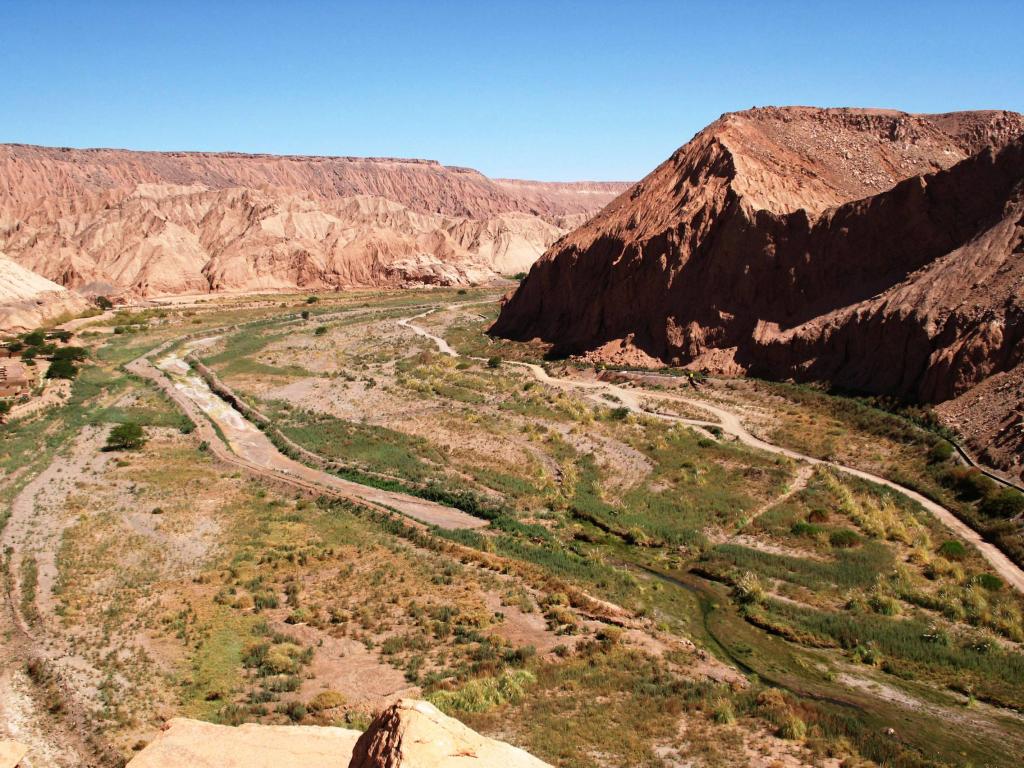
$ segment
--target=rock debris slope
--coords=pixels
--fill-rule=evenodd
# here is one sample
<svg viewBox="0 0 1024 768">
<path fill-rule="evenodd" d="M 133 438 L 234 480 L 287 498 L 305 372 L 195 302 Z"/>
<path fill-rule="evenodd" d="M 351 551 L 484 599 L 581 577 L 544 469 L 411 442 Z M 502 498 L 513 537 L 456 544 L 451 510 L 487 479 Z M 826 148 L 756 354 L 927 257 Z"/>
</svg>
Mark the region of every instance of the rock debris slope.
<svg viewBox="0 0 1024 768">
<path fill-rule="evenodd" d="M 1024 297 L 1024 116 L 1001 111 L 916 115 L 879 109 L 762 108 L 722 116 L 590 221 L 552 246 L 503 308 L 492 333 L 518 339 L 541 338 L 565 349 L 619 362 L 651 358 L 725 373 L 826 381 L 845 388 L 941 403 L 940 412 L 964 431 L 987 460 L 1005 468 L 1019 462 L 1022 448 Z"/>
<path fill-rule="evenodd" d="M 117 150 L 76 150 L 0 144 L 0 249 L 23 265 L 60 284 L 89 293 L 127 292 L 141 296 L 212 291 L 468 283 L 525 270 L 557 238 L 596 212 L 627 186 L 619 183 L 548 183 L 490 179 L 471 169 L 449 167 L 430 161 L 377 158 L 308 157 L 207 153 L 154 153 Z"/>
</svg>

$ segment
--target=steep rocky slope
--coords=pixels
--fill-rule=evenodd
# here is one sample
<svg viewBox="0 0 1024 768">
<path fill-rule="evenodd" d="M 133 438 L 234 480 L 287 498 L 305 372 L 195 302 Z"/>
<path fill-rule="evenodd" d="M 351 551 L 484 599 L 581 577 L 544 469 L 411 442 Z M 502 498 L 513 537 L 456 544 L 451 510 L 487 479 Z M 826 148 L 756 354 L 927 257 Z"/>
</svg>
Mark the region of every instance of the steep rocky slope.
<svg viewBox="0 0 1024 768">
<path fill-rule="evenodd" d="M 596 217 L 557 243 L 534 267 L 526 281 L 505 306 L 492 332 L 515 338 L 542 338 L 570 351 L 587 351 L 613 361 L 649 357 L 727 373 L 828 381 L 848 389 L 892 394 L 934 403 L 961 399 L 992 376 L 1005 376 L 1004 386 L 985 403 L 991 411 L 982 429 L 976 413 L 956 419 L 980 451 L 997 443 L 985 458 L 1005 466 L 1017 460 L 1024 445 L 1019 423 L 1021 339 L 1024 334 L 1024 247 L 1024 118 L 1014 113 L 992 112 L 916 115 L 877 110 L 772 108 L 724 115 Z M 954 406 L 942 409 L 951 419 L 966 409 Z"/>
<path fill-rule="evenodd" d="M 23 267 L 0 253 L 0 333 L 14 333 L 33 329 L 46 322 L 64 315 L 79 313 L 87 307 L 87 302 L 80 296 Z"/>
<path fill-rule="evenodd" d="M 525 270 L 559 236 L 594 213 L 626 186 L 613 183 L 548 183 L 490 179 L 471 169 L 446 167 L 431 161 L 363 158 L 289 157 L 219 153 L 150 153 L 115 150 L 74 150 L 15 145 L 0 146 L 0 249 L 22 264 L 63 285 L 101 294 L 125 290 L 140 295 L 205 291 L 398 285 L 406 283 L 466 283 Z"/>
</svg>

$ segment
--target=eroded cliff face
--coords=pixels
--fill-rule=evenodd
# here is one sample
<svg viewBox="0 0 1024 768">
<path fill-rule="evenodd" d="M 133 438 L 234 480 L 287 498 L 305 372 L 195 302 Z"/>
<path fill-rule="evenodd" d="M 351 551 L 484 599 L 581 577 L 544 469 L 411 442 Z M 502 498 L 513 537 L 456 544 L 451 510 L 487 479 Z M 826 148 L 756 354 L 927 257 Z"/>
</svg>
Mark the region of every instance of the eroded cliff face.
<svg viewBox="0 0 1024 768">
<path fill-rule="evenodd" d="M 962 397 L 988 378 L 1015 370 L 1021 359 L 1024 214 L 1024 118 L 1011 112 L 986 112 L 928 116 L 879 111 L 783 108 L 729 114 L 707 128 L 593 220 L 552 246 L 504 308 L 492 332 L 517 339 L 542 338 L 570 351 L 621 349 L 620 339 L 657 359 L 727 373 L 826 381 L 855 390 L 893 394 L 935 403 Z M 994 461 L 1005 465 L 1024 444 L 1018 428 Z M 1000 413 L 1020 407 L 1018 394 L 998 397 Z M 969 435 L 981 435 L 960 419 Z"/>
<path fill-rule="evenodd" d="M 142 296 L 227 290 L 312 289 L 415 284 L 463 284 L 526 270 L 555 239 L 593 214 L 627 185 L 612 183 L 549 183 L 490 179 L 471 169 L 446 167 L 431 161 L 360 158 L 287 157 L 218 153 L 146 153 L 117 150 L 76 150 L 0 145 L 0 249 L 21 264 L 62 285 L 95 293 L 127 292 Z"/>
<path fill-rule="evenodd" d="M 32 330 L 45 323 L 82 312 L 89 305 L 82 297 L 28 270 L 0 253 L 0 333 L 11 334 Z"/>
</svg>

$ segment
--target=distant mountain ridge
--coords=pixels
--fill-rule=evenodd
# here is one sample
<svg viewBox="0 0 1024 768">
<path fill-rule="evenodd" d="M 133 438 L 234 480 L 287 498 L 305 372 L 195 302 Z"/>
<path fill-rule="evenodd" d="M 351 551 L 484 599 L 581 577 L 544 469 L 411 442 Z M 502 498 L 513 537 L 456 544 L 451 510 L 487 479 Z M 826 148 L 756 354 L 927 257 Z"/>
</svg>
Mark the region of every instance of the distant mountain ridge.
<svg viewBox="0 0 1024 768">
<path fill-rule="evenodd" d="M 1000 111 L 915 115 L 886 110 L 793 108 L 763 108 L 722 116 L 589 222 L 559 241 L 543 256 L 504 307 L 492 332 L 517 339 L 538 338 L 606 360 L 656 359 L 725 373 L 826 381 L 855 390 L 899 395 L 934 403 L 997 466 L 1018 465 L 1024 446 L 1024 367 L 1024 293 L 1024 116 Z M 992 386 L 991 396 L 980 402 L 971 394 L 978 386 Z"/>
<path fill-rule="evenodd" d="M 26 267 L 66 287 L 147 295 L 203 291 L 287 288 L 336 288 L 430 283 L 461 284 L 527 269 L 541 252 L 568 229 L 584 221 L 629 185 L 622 183 L 556 183 L 491 179 L 472 169 L 444 166 L 434 161 L 387 158 L 318 157 L 55 148 L 0 144 L 0 249 Z"/>
</svg>

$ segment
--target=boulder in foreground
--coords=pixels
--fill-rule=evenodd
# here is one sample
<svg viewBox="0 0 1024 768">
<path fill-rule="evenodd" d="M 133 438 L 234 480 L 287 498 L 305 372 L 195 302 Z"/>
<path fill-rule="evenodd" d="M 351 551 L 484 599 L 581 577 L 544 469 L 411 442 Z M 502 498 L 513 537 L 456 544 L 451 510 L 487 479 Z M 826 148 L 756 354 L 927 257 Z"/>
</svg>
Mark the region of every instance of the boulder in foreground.
<svg viewBox="0 0 1024 768">
<path fill-rule="evenodd" d="M 128 768 L 331 768 L 348 765 L 352 768 L 457 768 L 470 765 L 482 768 L 551 768 L 547 764 L 519 749 L 481 735 L 424 701 L 404 699 L 394 704 L 377 717 L 365 733 L 334 727 L 247 725 L 231 727 L 182 718 L 171 719 L 161 734 L 129 762 Z"/>
<path fill-rule="evenodd" d="M 25 756 L 27 752 L 27 747 L 17 741 L 6 739 L 0 739 L 0 768 L 16 768 Z"/>
<path fill-rule="evenodd" d="M 482 736 L 458 721 L 445 715 L 428 702 L 404 699 L 391 706 L 378 717 L 356 743 L 349 768 L 457 768 L 461 766 L 473 766 L 503 768 L 551 768 L 548 764 L 513 746 Z"/>
<path fill-rule="evenodd" d="M 236 727 L 220 725 L 183 718 L 174 718 L 167 723 L 163 732 L 129 762 L 130 768 L 337 768 L 346 764 L 348 757 L 360 735 L 359 731 L 330 727 L 300 726 L 280 726 L 247 724 Z"/>
</svg>

